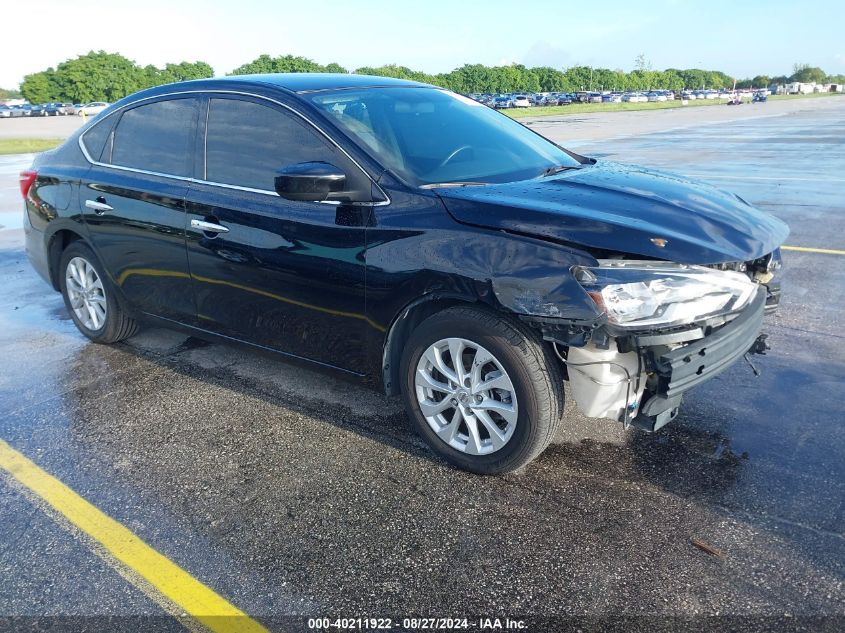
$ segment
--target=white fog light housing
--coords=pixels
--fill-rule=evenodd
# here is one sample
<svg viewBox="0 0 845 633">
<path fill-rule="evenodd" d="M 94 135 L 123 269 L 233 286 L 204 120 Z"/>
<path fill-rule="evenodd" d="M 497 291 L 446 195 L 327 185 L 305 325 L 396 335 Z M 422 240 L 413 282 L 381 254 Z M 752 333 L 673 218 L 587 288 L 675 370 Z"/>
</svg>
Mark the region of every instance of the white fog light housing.
<svg viewBox="0 0 845 633">
<path fill-rule="evenodd" d="M 577 267 L 573 272 L 578 280 L 613 325 L 629 329 L 680 326 L 693 323 L 710 317 L 739 311 L 747 305 L 755 294 L 757 285 L 743 273 L 661 262 L 617 260 L 599 260 L 599 267 Z"/>
</svg>

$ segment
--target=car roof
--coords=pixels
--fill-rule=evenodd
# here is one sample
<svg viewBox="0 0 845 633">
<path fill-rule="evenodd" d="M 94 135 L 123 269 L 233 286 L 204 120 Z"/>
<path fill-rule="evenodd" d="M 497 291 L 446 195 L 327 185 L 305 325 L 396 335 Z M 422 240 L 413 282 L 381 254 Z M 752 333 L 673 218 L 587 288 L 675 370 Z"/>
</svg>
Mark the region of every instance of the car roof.
<svg viewBox="0 0 845 633">
<path fill-rule="evenodd" d="M 253 84 L 268 84 L 298 93 L 329 90 L 376 87 L 405 86 L 429 86 L 427 84 L 406 80 L 386 77 L 351 74 L 329 73 L 281 73 L 277 74 L 262 74 L 227 76 L 208 80 L 209 83 L 218 82 Z"/>
<path fill-rule="evenodd" d="M 319 73 L 280 73 L 230 76 L 186 81 L 160 85 L 131 94 L 113 104 L 116 109 L 146 99 L 183 91 L 230 90 L 279 90 L 290 93 L 299 94 L 323 91 L 362 88 L 389 87 L 416 87 L 435 88 L 430 85 L 412 81 L 391 78 L 362 75 Z"/>
</svg>

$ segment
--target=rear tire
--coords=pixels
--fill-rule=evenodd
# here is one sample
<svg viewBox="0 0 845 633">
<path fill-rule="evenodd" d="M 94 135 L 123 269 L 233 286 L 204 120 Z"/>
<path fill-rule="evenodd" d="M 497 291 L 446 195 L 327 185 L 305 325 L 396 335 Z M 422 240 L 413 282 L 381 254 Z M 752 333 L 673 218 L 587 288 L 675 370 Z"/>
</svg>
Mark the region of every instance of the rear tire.
<svg viewBox="0 0 845 633">
<path fill-rule="evenodd" d="M 60 261 L 59 274 L 60 287 L 67 310 L 80 332 L 96 343 L 108 344 L 118 342 L 135 334 L 138 330 L 138 323 L 128 315 L 117 300 L 115 291 L 93 251 L 81 241 L 74 241 L 64 250 Z"/>
<path fill-rule="evenodd" d="M 480 474 L 502 474 L 522 468 L 542 453 L 554 437 L 559 427 L 564 403 L 562 376 L 558 362 L 536 334 L 521 324 L 484 309 L 473 307 L 453 307 L 429 317 L 414 330 L 406 343 L 401 364 L 403 401 L 414 427 L 434 452 L 458 468 Z M 452 352 L 462 357 L 460 371 L 452 358 Z"/>
</svg>

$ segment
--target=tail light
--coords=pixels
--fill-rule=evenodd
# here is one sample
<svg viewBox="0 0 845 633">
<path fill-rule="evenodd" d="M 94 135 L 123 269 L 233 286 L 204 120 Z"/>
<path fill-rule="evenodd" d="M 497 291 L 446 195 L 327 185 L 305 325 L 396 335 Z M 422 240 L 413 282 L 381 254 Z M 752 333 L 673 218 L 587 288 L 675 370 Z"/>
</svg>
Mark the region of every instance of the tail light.
<svg viewBox="0 0 845 633">
<path fill-rule="evenodd" d="M 33 170 L 28 170 L 20 173 L 19 180 L 21 194 L 25 200 L 37 176 L 37 172 Z"/>
</svg>

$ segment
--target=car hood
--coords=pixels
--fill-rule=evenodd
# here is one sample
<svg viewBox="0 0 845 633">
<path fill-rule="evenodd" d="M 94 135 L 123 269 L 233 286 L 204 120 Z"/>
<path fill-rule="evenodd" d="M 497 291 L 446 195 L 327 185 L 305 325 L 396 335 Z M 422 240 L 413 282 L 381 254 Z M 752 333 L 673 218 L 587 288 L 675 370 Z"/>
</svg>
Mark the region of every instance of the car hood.
<svg viewBox="0 0 845 633">
<path fill-rule="evenodd" d="M 692 264 L 707 264 L 731 261 L 748 261 L 770 253 L 784 241 L 789 231 L 787 225 L 769 214 L 755 208 L 738 197 L 709 185 L 673 174 L 637 167 L 601 161 L 593 165 L 536 180 L 478 186 L 436 188 L 450 213 L 459 222 L 495 229 L 517 232 L 586 247 Z"/>
</svg>

